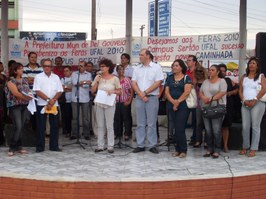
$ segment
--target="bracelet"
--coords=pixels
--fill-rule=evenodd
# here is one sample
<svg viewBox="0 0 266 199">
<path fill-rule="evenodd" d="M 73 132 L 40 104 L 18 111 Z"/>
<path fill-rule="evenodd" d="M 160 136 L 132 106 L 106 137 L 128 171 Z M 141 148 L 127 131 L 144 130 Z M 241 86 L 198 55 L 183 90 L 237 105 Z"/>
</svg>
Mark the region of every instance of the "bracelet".
<svg viewBox="0 0 266 199">
<path fill-rule="evenodd" d="M 146 89 L 144 92 L 146 96 L 147 94 Z"/>
</svg>

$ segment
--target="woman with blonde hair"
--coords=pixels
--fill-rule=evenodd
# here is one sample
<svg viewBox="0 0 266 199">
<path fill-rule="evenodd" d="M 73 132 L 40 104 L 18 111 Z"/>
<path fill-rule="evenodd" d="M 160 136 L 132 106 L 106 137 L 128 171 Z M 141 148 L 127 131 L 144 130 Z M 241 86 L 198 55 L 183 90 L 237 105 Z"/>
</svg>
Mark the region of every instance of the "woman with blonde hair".
<svg viewBox="0 0 266 199">
<path fill-rule="evenodd" d="M 197 148 L 201 146 L 203 139 L 203 134 L 204 124 L 202 116 L 202 112 L 201 107 L 199 94 L 201 86 L 205 79 L 209 78 L 208 77 L 207 71 L 203 66 L 199 65 L 198 65 L 195 70 L 194 75 L 194 87 L 196 91 L 197 97 L 196 117 L 196 143 L 192 146 L 195 148 Z M 206 139 L 206 134 L 204 140 L 204 144 L 205 148 L 207 146 Z"/>
</svg>

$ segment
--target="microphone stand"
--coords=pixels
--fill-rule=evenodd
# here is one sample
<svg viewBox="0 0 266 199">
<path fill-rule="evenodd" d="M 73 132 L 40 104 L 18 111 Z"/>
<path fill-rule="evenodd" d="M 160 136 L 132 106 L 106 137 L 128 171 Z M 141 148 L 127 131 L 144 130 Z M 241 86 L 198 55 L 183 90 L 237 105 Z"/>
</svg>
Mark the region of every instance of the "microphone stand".
<svg viewBox="0 0 266 199">
<path fill-rule="evenodd" d="M 78 73 L 78 78 L 76 88 L 77 105 L 77 137 L 76 142 L 68 144 L 63 145 L 63 147 L 65 146 L 69 146 L 74 144 L 78 144 L 81 148 L 85 149 L 84 145 L 87 145 L 87 143 L 84 143 L 80 141 L 80 123 L 79 119 L 80 115 L 80 110 L 79 95 L 80 94 L 79 91 L 80 87 L 79 89 L 80 85 L 79 87 L 80 74 L 80 70 Z"/>
<path fill-rule="evenodd" d="M 134 148 L 129 145 L 124 143 L 122 143 L 121 138 L 122 140 L 123 130 L 123 121 L 121 124 L 121 111 L 122 107 L 120 106 L 123 106 L 123 103 L 120 103 L 120 97 L 119 95 L 119 100 L 118 104 L 119 102 L 118 110 L 119 114 L 118 115 L 118 126 L 119 132 L 118 136 L 119 140 L 118 143 L 115 144 L 114 147 L 123 148 L 121 147 L 126 148 Z M 122 133 L 121 131 L 122 128 Z"/>
</svg>

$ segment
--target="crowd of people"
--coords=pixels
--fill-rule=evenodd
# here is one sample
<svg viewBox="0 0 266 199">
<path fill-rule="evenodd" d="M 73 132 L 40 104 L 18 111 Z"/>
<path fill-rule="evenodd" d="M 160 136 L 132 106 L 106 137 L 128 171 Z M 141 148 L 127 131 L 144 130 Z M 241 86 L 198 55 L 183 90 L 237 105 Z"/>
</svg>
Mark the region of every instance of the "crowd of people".
<svg viewBox="0 0 266 199">
<path fill-rule="evenodd" d="M 98 64 L 100 70 L 95 70 L 92 62 L 79 61 L 76 71 L 70 66 L 63 66 L 63 60 L 60 56 L 55 58 L 54 63 L 49 59 L 43 59 L 38 65 L 36 52 L 30 52 L 28 56 L 29 63 L 25 66 L 13 60 L 9 61 L 7 72 L 3 73 L 4 67 L 0 62 L 0 93 L 1 97 L 0 110 L 0 144 L 4 144 L 4 124 L 8 115 L 14 125 L 8 142 L 8 156 L 12 156 L 17 153 L 24 154 L 28 152 L 22 148 L 22 133 L 27 122 L 32 124 L 31 128 L 36 132 L 36 152 L 40 153 L 45 150 L 45 141 L 46 131 L 50 132 L 49 150 L 58 152 L 63 150 L 59 147 L 59 128 L 62 123 L 62 133 L 71 140 L 78 139 L 83 135 L 85 140 L 90 140 L 92 135 L 97 136 L 97 146 L 95 154 L 106 150 L 110 153 L 114 153 L 115 139 L 123 137 L 125 141 L 132 139 L 132 107 L 136 112 L 136 128 L 135 133 L 137 147 L 131 152 L 136 153 L 142 152 L 148 149 L 151 153 L 158 154 L 159 150 L 157 146 L 159 137 L 157 122 L 158 118 L 159 100 L 162 96 L 167 99 L 166 110 L 170 124 L 168 128 L 174 139 L 175 150 L 172 154 L 173 157 L 185 158 L 187 155 L 188 145 L 198 148 L 203 145 L 206 149 L 205 157 L 218 158 L 221 150 L 229 152 L 228 141 L 234 113 L 236 97 L 239 97 L 242 103 L 241 109 L 242 119 L 242 130 L 243 144 L 239 154 L 254 157 L 258 148 L 260 137 L 260 124 L 265 111 L 265 102 L 260 100 L 266 92 L 266 81 L 264 76 L 260 71 L 261 67 L 259 60 L 255 57 L 251 57 L 247 63 L 246 74 L 241 77 L 239 84 L 226 77 L 227 68 L 225 64 L 212 65 L 207 69 L 202 66 L 194 55 L 189 55 L 186 61 L 178 59 L 171 64 L 171 71 L 165 79 L 161 66 L 153 61 L 153 55 L 148 49 L 142 49 L 139 54 L 140 64 L 134 68 L 130 64 L 130 55 L 126 53 L 121 55 L 121 64 L 115 65 L 110 59 L 102 59 Z M 203 109 L 223 104 L 226 108 L 226 114 L 213 118 L 205 117 Z M 197 92 L 195 108 L 189 108 L 186 101 L 193 87 Z M 187 123 L 190 113 L 193 132 L 189 143 L 187 143 L 186 134 Z M 82 123 L 82 132 L 79 132 L 81 121 Z M 50 131 L 46 123 L 48 117 Z M 134 108 L 132 102 L 134 98 Z"/>
</svg>

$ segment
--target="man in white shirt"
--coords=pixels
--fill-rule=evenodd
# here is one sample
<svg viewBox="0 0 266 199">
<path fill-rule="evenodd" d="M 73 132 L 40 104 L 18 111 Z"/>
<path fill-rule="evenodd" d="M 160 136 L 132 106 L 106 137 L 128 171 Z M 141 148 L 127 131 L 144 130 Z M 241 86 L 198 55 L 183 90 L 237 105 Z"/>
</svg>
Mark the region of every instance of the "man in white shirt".
<svg viewBox="0 0 266 199">
<path fill-rule="evenodd" d="M 54 105 L 58 111 L 58 99 L 61 95 L 63 91 L 63 88 L 60 80 L 58 76 L 52 73 L 52 61 L 46 58 L 43 62 L 43 72 L 37 75 L 36 75 L 33 86 L 33 89 L 36 93 L 38 99 L 37 104 L 37 139 L 36 152 L 43 152 L 45 149 L 45 130 L 47 114 L 46 112 L 53 110 Z M 53 114 L 53 113 L 49 115 L 50 135 L 49 150 L 54 151 L 61 151 L 58 145 L 59 131 L 59 113 Z"/>
<path fill-rule="evenodd" d="M 157 143 L 157 139 L 156 124 L 158 113 L 159 103 L 158 98 L 159 92 L 159 88 L 164 78 L 163 72 L 161 66 L 153 62 L 151 58 L 152 55 L 150 51 L 146 49 L 142 49 L 140 52 L 140 60 L 141 64 L 136 68 L 134 69 L 132 79 L 132 86 L 137 95 L 135 104 L 136 108 L 136 112 L 137 124 L 136 133 L 137 147 L 132 152 L 137 153 L 145 150 L 146 126 L 147 124 L 147 136 L 149 143 L 148 147 L 150 152 L 155 153 L 155 154 L 159 153 L 156 147 Z"/>
</svg>

